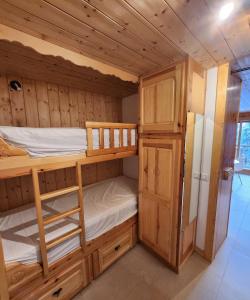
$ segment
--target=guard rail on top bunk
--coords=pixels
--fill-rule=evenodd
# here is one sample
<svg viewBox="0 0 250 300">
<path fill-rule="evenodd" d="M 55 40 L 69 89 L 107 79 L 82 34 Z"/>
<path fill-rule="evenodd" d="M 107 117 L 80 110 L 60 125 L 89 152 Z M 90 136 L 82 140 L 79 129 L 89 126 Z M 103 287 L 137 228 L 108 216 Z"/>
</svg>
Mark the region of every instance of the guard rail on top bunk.
<svg viewBox="0 0 250 300">
<path fill-rule="evenodd" d="M 98 122 L 86 122 L 87 134 L 87 143 L 88 147 L 87 152 L 87 156 L 94 156 L 129 151 L 136 151 L 137 147 L 136 142 L 136 131 L 137 125 L 135 124 L 118 123 Z M 99 130 L 99 148 L 94 150 L 93 140 L 93 130 Z M 108 142 L 107 140 L 108 147 L 105 147 L 105 130 L 107 130 L 107 136 Z M 118 145 L 115 145 L 115 137 L 116 135 L 119 139 Z M 134 142 L 132 142 L 132 131 L 134 131 Z M 125 145 L 124 140 L 126 143 Z"/>
<path fill-rule="evenodd" d="M 137 151 L 137 124 L 121 123 L 97 122 L 86 122 L 85 125 L 87 132 L 87 149 L 86 153 L 70 155 L 40 157 L 36 158 L 25 155 L 15 156 L 17 155 L 10 156 L 6 155 L 4 147 L 6 147 L 6 143 L 0 141 L 0 179 L 8 178 L 32 174 L 32 168 L 36 168 L 37 170 L 46 171 L 59 169 L 63 168 L 74 167 L 77 161 L 81 165 L 83 165 L 127 157 L 136 155 Z M 95 149 L 93 130 L 98 130 L 99 146 Z M 132 133 L 133 135 L 133 143 L 132 140 Z"/>
</svg>

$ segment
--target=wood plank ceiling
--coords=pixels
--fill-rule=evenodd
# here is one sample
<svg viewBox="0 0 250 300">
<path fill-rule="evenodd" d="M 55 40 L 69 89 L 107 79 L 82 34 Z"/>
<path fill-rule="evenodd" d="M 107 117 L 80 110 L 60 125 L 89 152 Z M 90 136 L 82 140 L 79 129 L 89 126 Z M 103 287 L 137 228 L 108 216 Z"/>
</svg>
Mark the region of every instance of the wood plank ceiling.
<svg viewBox="0 0 250 300">
<path fill-rule="evenodd" d="M 250 54 L 249 5 L 249 0 L 235 0 L 237 7 L 236 14 L 226 22 L 218 24 L 218 11 L 224 1 L 212 0 L 90 0 L 34 0 L 30 1 L 24 0 L 0 0 L 0 23 L 4 24 L 53 43 L 116 66 L 139 75 L 158 69 L 182 58 L 188 54 L 205 67 L 210 67 L 220 63 Z"/>
</svg>

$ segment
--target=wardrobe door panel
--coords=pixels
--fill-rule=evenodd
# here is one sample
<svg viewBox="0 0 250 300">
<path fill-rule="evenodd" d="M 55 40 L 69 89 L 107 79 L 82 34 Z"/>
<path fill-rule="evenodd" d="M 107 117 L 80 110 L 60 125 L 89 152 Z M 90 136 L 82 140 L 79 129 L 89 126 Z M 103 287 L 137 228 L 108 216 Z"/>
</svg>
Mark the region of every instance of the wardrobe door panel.
<svg viewBox="0 0 250 300">
<path fill-rule="evenodd" d="M 167 261 L 171 266 L 176 267 L 177 247 L 176 247 L 178 238 L 177 234 L 180 230 L 177 230 L 178 224 L 178 217 L 180 206 L 179 196 L 180 186 L 180 174 L 181 168 L 180 164 L 181 148 L 181 139 L 170 138 L 158 139 L 145 139 L 140 140 L 140 200 L 139 207 L 140 229 L 140 239 L 144 242 Z"/>
<path fill-rule="evenodd" d="M 175 133 L 182 132 L 184 128 L 184 92 L 185 64 L 184 63 L 176 65 L 176 66 L 157 75 L 145 78 L 141 80 L 140 115 L 140 133 L 166 133 L 173 132 Z"/>
<path fill-rule="evenodd" d="M 140 212 L 143 217 L 141 218 L 140 229 L 140 233 L 141 239 L 147 242 L 152 245 L 155 245 L 157 242 L 157 209 L 158 209 L 157 205 L 157 201 L 152 197 L 146 194 L 143 194 L 140 200 L 141 200 L 140 208 Z"/>
<path fill-rule="evenodd" d="M 146 87 L 143 89 L 143 96 L 144 100 L 143 107 L 143 117 L 145 124 L 153 124 L 155 119 L 155 105 L 156 91 L 156 87 L 155 85 L 151 85 Z"/>
<path fill-rule="evenodd" d="M 156 84 L 156 111 L 155 122 L 158 123 L 169 123 L 174 122 L 175 102 L 175 82 L 174 78 L 168 78 L 170 79 L 163 80 Z"/>
<path fill-rule="evenodd" d="M 170 204 L 165 201 L 160 201 L 159 203 L 158 214 L 159 212 L 158 218 L 158 222 L 159 226 L 158 227 L 157 244 L 159 249 L 163 254 L 168 262 L 170 262 L 171 250 L 171 246 L 172 228 L 171 223 L 172 225 L 172 220 L 171 209 Z"/>
</svg>

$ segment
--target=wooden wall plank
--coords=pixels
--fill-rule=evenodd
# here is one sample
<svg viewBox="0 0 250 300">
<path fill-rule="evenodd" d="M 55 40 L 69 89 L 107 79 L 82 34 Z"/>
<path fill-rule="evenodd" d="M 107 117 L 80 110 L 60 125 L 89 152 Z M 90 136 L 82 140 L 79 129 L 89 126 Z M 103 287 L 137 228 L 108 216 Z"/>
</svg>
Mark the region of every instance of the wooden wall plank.
<svg viewBox="0 0 250 300">
<path fill-rule="evenodd" d="M 43 81 L 36 81 L 36 93 L 37 99 L 38 111 L 39 121 L 40 127 L 50 127 L 50 116 L 49 103 L 48 94 L 47 83 Z"/>
<path fill-rule="evenodd" d="M 78 107 L 78 103 L 77 99 L 78 93 L 77 95 L 77 90 L 75 89 L 70 88 L 69 94 L 70 108 L 70 115 L 71 127 L 79 127 L 79 122 Z"/>
<path fill-rule="evenodd" d="M 23 90 L 19 91 L 15 91 L 10 88 L 9 87 L 10 98 L 12 115 L 13 121 L 13 125 L 16 126 L 26 126 L 27 122 L 26 121 L 25 107 L 24 103 Z M 17 77 L 9 76 L 7 78 L 9 83 L 12 80 L 17 80 L 21 82 L 22 82 L 21 78 Z"/>
<path fill-rule="evenodd" d="M 11 125 L 12 123 L 12 118 L 10 102 L 10 97 L 8 89 L 8 85 L 6 76 L 0 74 L 0 89 L 1 93 L 0 98 L 0 125 Z"/>
<path fill-rule="evenodd" d="M 78 92 L 78 98 L 77 96 L 78 104 L 79 120 L 79 126 L 83 128 L 85 127 L 86 115 L 86 108 L 87 110 L 86 103 L 86 98 L 85 100 L 86 93 L 84 91 L 80 90 Z"/>
<path fill-rule="evenodd" d="M 70 117 L 69 110 L 70 112 L 69 101 L 69 90 L 67 87 L 61 86 L 59 88 L 59 96 L 60 110 L 61 126 L 64 127 L 70 127 Z"/>
<path fill-rule="evenodd" d="M 24 97 L 25 109 L 27 121 L 27 126 L 30 127 L 39 127 L 38 107 L 37 105 L 36 94 L 35 83 L 33 80 L 25 79 L 23 81 L 23 91 Z"/>
<path fill-rule="evenodd" d="M 93 121 L 95 120 L 94 115 L 94 107 L 93 94 L 89 93 L 86 93 L 86 98 L 85 98 L 87 110 L 86 113 L 86 119 L 89 121 Z"/>
<path fill-rule="evenodd" d="M 48 87 L 48 94 L 49 102 L 51 127 L 60 127 L 61 125 L 60 108 L 58 90 L 58 86 L 54 84 L 50 84 L 49 82 Z"/>
</svg>

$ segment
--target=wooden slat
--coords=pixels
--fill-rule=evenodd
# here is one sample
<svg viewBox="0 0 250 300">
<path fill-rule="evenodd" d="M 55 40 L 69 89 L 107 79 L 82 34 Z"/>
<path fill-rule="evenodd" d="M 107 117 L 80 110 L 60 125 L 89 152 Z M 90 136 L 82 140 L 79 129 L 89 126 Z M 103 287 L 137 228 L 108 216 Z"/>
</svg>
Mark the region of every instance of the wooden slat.
<svg viewBox="0 0 250 300">
<path fill-rule="evenodd" d="M 120 123 L 102 122 L 91 122 L 87 121 L 86 124 L 86 128 L 103 128 L 108 129 L 112 128 L 115 129 L 124 128 L 124 129 L 128 128 L 135 129 L 137 128 L 137 124 L 127 123 Z"/>
<path fill-rule="evenodd" d="M 73 192 L 80 190 L 78 186 L 71 186 L 73 187 L 62 188 L 64 189 L 57 190 L 43 194 L 40 195 L 41 202 L 42 201 L 47 200 L 52 198 L 67 194 Z"/>
<path fill-rule="evenodd" d="M 78 227 L 78 228 L 72 230 L 46 243 L 46 249 L 48 250 L 54 247 L 68 239 L 69 239 L 74 236 L 80 233 L 81 233 L 82 230 L 83 229 Z"/>
<path fill-rule="evenodd" d="M 87 138 L 88 150 L 93 150 L 93 135 L 92 128 L 87 128 Z"/>
<path fill-rule="evenodd" d="M 127 129 L 127 137 L 128 147 L 132 146 L 131 145 L 131 129 L 129 129 L 131 128 Z"/>
<path fill-rule="evenodd" d="M 114 150 L 114 128 L 110 128 L 109 133 L 109 146 L 111 149 L 109 150 Z"/>
<path fill-rule="evenodd" d="M 103 128 L 99 128 L 99 148 L 102 149 L 104 148 L 104 132 Z"/>
<path fill-rule="evenodd" d="M 121 127 L 119 130 L 119 146 L 122 147 L 123 147 L 123 130 Z"/>
<path fill-rule="evenodd" d="M 54 222 L 67 217 L 77 213 L 81 211 L 82 210 L 78 207 L 73 209 L 62 213 L 59 213 L 55 215 L 45 218 L 44 219 L 43 221 L 44 225 L 47 225 Z"/>
<path fill-rule="evenodd" d="M 79 225 L 81 229 L 80 234 L 80 243 L 83 248 L 85 245 L 85 233 L 84 214 L 84 201 L 82 183 L 82 176 L 81 165 L 78 161 L 76 164 L 76 178 L 78 186 L 79 187 L 77 195 L 78 195 L 78 205 L 80 209 L 79 216 Z M 83 249 L 84 251 L 84 248 Z"/>
</svg>

